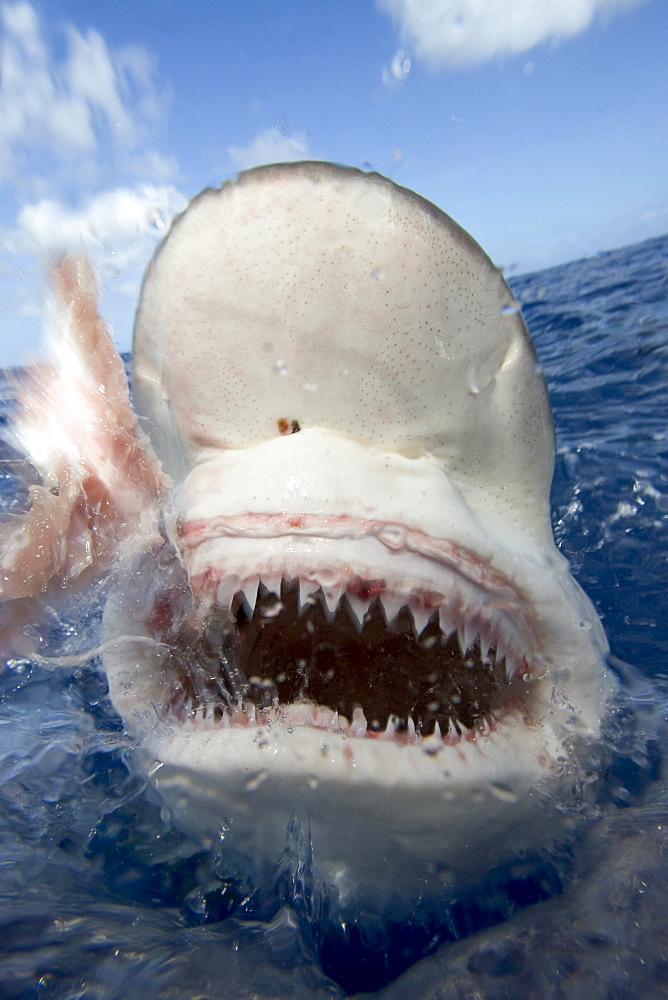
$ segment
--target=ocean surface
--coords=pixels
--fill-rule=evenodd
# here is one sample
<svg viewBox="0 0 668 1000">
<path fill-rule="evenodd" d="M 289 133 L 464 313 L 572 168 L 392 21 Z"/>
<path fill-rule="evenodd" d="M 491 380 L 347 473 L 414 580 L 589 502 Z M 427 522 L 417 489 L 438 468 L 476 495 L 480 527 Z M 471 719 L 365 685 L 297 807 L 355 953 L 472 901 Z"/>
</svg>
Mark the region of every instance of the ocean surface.
<svg viewBox="0 0 668 1000">
<path fill-rule="evenodd" d="M 368 991 L 382 1000 L 464 1000 L 651 998 L 668 995 L 668 804 L 666 766 L 668 722 L 668 236 L 511 280 L 540 355 L 554 407 L 558 447 L 552 502 L 556 540 L 602 616 L 622 687 L 602 743 L 592 751 L 586 813 L 572 850 L 535 870 L 509 871 L 505 880 L 463 903 L 431 937 L 419 926 L 394 929 L 392 962 L 383 971 L 373 961 L 373 930 L 343 945 L 304 888 L 304 873 L 291 868 L 280 875 L 273 907 L 258 909 L 244 877 L 175 832 L 124 763 L 128 742 L 106 695 L 106 683 L 94 658 L 75 656 L 94 645 L 104 588 L 92 588 L 85 602 L 42 611 L 47 653 L 74 658 L 48 670 L 26 658 L 9 660 L 0 674 L 0 1000 L 233 1000 L 336 997 Z M 26 498 L 25 468 L 6 441 L 1 447 L 0 500 L 6 517 L 21 510 Z M 12 404 L 12 378 L 0 380 L 0 419 L 5 423 Z"/>
</svg>

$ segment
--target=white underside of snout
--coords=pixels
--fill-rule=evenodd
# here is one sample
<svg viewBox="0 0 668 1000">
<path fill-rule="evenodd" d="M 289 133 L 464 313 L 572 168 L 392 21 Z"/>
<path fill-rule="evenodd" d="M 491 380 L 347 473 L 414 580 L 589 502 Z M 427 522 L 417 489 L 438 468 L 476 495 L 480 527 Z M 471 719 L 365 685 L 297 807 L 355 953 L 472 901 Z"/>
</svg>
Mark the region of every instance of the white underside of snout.
<svg viewBox="0 0 668 1000">
<path fill-rule="evenodd" d="M 547 523 L 544 545 L 535 541 L 534 535 L 517 529 L 514 519 L 504 516 L 504 506 L 496 507 L 494 496 L 486 495 L 482 515 L 478 511 L 480 496 L 449 476 L 443 461 L 426 453 L 412 458 L 398 452 L 374 448 L 349 437 L 321 428 L 313 428 L 274 438 L 246 448 L 202 448 L 198 460 L 173 497 L 172 519 L 194 522 L 219 517 L 271 512 L 297 515 L 346 513 L 362 519 L 413 527 L 432 537 L 457 539 L 458 543 L 475 550 L 481 558 L 491 558 L 500 546 L 536 563 L 556 555 Z"/>
</svg>

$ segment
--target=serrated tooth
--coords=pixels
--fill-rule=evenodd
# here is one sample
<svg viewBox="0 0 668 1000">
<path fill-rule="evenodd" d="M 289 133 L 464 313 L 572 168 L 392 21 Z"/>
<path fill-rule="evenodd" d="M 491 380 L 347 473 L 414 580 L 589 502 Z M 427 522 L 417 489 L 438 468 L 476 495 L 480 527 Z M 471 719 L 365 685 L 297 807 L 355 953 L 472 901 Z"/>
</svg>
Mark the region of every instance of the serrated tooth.
<svg viewBox="0 0 668 1000">
<path fill-rule="evenodd" d="M 398 717 L 391 714 L 388 718 L 385 731 L 381 734 L 380 739 L 393 739 L 396 733 L 400 721 Z"/>
<path fill-rule="evenodd" d="M 478 624 L 475 618 L 467 618 L 464 627 L 464 642 L 465 640 L 467 650 L 472 649 L 478 636 Z"/>
<path fill-rule="evenodd" d="M 455 616 L 451 609 L 442 606 L 439 610 L 439 622 L 440 628 L 444 636 L 448 638 L 457 630 L 457 624 Z"/>
<path fill-rule="evenodd" d="M 339 715 L 338 711 L 335 711 L 332 716 L 331 721 L 329 725 L 329 730 L 336 733 L 340 732 Z"/>
<path fill-rule="evenodd" d="M 323 607 L 327 619 L 330 623 L 332 621 L 340 603 L 343 588 L 339 585 L 338 587 L 322 589 Z"/>
<path fill-rule="evenodd" d="M 216 590 L 216 602 L 219 608 L 225 612 L 230 612 L 234 595 L 239 591 L 239 581 L 237 577 L 222 577 L 219 581 Z"/>
<path fill-rule="evenodd" d="M 509 681 L 512 681 L 518 673 L 518 664 L 516 660 L 512 657 L 506 656 L 506 676 Z"/>
<path fill-rule="evenodd" d="M 414 721 L 410 713 L 407 720 L 407 732 L 408 738 L 410 742 L 416 742 L 417 738 L 416 729 Z"/>
<path fill-rule="evenodd" d="M 452 717 L 449 718 L 448 733 L 446 738 L 449 743 L 455 742 L 459 742 L 461 734 Z"/>
<path fill-rule="evenodd" d="M 406 605 L 406 601 L 404 597 L 390 594 L 384 591 L 379 597 L 384 616 L 388 627 L 392 625 L 402 608 Z"/>
<path fill-rule="evenodd" d="M 481 631 L 479 638 L 481 661 L 485 661 L 488 656 L 490 646 L 490 642 L 488 637 L 485 631 Z"/>
<path fill-rule="evenodd" d="M 367 730 L 367 721 L 363 710 L 359 705 L 353 709 L 351 724 L 349 728 L 349 733 L 354 736 L 360 737 L 365 735 Z"/>
<path fill-rule="evenodd" d="M 370 599 L 364 599 L 356 595 L 350 593 L 346 593 L 345 598 L 350 616 L 358 631 L 361 631 L 364 623 L 364 618 L 369 609 L 370 603 Z"/>
<path fill-rule="evenodd" d="M 420 606 L 409 606 L 409 609 L 413 618 L 415 632 L 417 637 L 419 637 L 426 627 L 433 613 L 433 611 Z"/>
<path fill-rule="evenodd" d="M 457 629 L 457 635 L 460 648 L 463 657 L 465 656 L 468 648 L 466 643 L 465 632 L 464 628 L 460 625 Z"/>
<path fill-rule="evenodd" d="M 259 578 L 252 578 L 244 582 L 243 588 L 239 592 L 244 605 L 245 611 L 251 618 L 255 609 L 259 584 Z"/>
<path fill-rule="evenodd" d="M 281 593 L 281 584 L 282 578 L 281 574 L 272 574 L 266 575 L 262 574 L 260 581 L 269 593 L 273 593 L 276 597 L 280 599 Z"/>
<path fill-rule="evenodd" d="M 310 580 L 303 580 L 299 579 L 299 614 L 302 614 L 305 609 L 311 607 L 315 602 L 313 596 L 321 587 L 317 582 Z"/>
<path fill-rule="evenodd" d="M 435 722 L 434 731 L 432 737 L 442 741 L 442 735 L 440 725 L 438 721 Z"/>
</svg>

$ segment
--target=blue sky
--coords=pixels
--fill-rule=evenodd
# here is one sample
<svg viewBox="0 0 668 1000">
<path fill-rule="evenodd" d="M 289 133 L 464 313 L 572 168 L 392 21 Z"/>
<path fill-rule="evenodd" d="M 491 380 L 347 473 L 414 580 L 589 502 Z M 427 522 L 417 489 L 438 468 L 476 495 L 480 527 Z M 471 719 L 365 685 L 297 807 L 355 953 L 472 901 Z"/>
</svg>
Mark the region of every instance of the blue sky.
<svg viewBox="0 0 668 1000">
<path fill-rule="evenodd" d="M 113 0 L 45 0 L 33 3 L 1 1 L 2 75 L 0 82 L 0 366 L 30 359 L 40 338 L 43 291 L 41 262 L 46 254 L 84 246 L 100 272 L 104 308 L 121 350 L 129 349 L 134 309 L 142 271 L 171 218 L 202 186 L 217 185 L 243 167 L 278 159 L 321 158 L 377 170 L 433 200 L 470 231 L 499 265 L 511 270 L 532 270 L 668 232 L 668 4 L 663 0 L 320 0 Z"/>
</svg>

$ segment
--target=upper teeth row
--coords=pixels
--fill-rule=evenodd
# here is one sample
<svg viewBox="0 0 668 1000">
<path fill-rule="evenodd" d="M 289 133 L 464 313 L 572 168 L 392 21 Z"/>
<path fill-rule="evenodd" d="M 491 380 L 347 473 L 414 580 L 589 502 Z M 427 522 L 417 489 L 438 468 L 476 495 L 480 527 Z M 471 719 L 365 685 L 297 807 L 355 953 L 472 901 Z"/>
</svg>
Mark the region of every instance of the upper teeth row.
<svg viewBox="0 0 668 1000">
<path fill-rule="evenodd" d="M 407 609 L 412 619 L 414 633 L 418 639 L 437 613 L 440 630 L 447 639 L 456 633 L 463 657 L 479 642 L 481 660 L 486 660 L 490 649 L 494 650 L 497 664 L 505 659 L 508 679 L 513 679 L 521 664 L 528 662 L 529 656 L 518 632 L 509 639 L 508 628 L 502 628 L 492 615 L 481 613 L 481 609 L 459 608 L 445 604 L 437 609 L 426 607 L 414 596 L 397 595 L 384 590 L 378 596 L 388 628 L 392 626 L 401 611 Z M 327 618 L 331 621 L 339 608 L 343 605 L 358 631 L 362 629 L 367 614 L 377 596 L 363 597 L 345 590 L 343 586 L 324 587 L 316 580 L 299 580 L 299 614 L 319 601 Z M 263 603 L 261 614 L 268 618 L 276 616 L 283 609 L 280 598 L 282 577 L 264 577 L 249 580 L 229 594 L 228 608 L 235 594 L 242 602 L 246 613 L 251 617 L 256 607 L 260 583 L 277 598 L 273 604 Z"/>
</svg>

